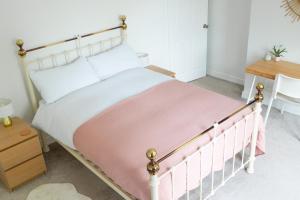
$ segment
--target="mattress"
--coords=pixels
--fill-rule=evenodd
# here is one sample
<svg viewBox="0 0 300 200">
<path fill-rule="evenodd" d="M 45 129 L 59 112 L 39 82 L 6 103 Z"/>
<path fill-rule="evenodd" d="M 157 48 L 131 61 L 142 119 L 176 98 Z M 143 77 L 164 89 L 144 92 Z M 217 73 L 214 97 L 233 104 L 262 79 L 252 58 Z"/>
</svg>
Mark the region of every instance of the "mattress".
<svg viewBox="0 0 300 200">
<path fill-rule="evenodd" d="M 40 101 L 40 105 L 36 113 L 32 122 L 33 126 L 45 132 L 57 140 L 71 148 L 76 149 L 73 142 L 73 136 L 77 128 L 79 128 L 82 124 L 116 103 L 127 98 L 138 94 L 154 86 L 172 79 L 172 78 L 149 70 L 144 68 L 133 68 L 135 69 L 130 69 L 117 74 L 105 80 L 76 91 L 51 104 L 46 104 L 42 101 Z"/>
</svg>

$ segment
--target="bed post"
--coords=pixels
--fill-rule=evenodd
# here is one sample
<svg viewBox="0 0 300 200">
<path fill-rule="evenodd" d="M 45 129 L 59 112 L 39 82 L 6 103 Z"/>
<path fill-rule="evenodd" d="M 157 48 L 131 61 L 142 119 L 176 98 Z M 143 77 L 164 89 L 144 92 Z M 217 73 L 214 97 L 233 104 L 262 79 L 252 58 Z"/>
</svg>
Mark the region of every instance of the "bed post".
<svg viewBox="0 0 300 200">
<path fill-rule="evenodd" d="M 126 32 L 128 25 L 127 27 L 126 21 L 127 17 L 124 15 L 122 15 L 119 17 L 121 21 L 121 35 L 122 43 L 126 41 L 127 40 L 127 36 Z"/>
<path fill-rule="evenodd" d="M 156 150 L 152 148 L 153 149 L 149 149 L 146 154 L 147 158 L 151 161 L 147 164 L 147 170 L 150 176 L 150 184 L 151 200 L 159 200 L 158 188 L 159 182 L 157 174 L 160 168 L 159 165 L 159 163 L 155 160 L 157 155 L 157 151 Z"/>
<path fill-rule="evenodd" d="M 264 98 L 263 93 L 264 86 L 262 83 L 258 83 L 256 87 L 257 91 L 257 93 L 255 97 L 255 101 L 256 101 L 254 109 L 255 109 L 254 130 L 253 128 L 253 131 L 251 141 L 250 161 L 246 171 L 250 174 L 254 173 L 254 165 L 257 142 L 258 134 L 259 122 L 260 124 L 259 120 L 262 109 L 262 102 Z"/>
<path fill-rule="evenodd" d="M 16 41 L 16 45 L 19 47 L 18 54 L 20 58 L 20 64 L 22 67 L 24 71 L 26 84 L 29 94 L 30 99 L 31 101 L 33 112 L 35 113 L 37 110 L 38 105 L 36 96 L 34 90 L 33 86 L 30 79 L 26 64 L 25 63 L 25 58 L 27 54 L 27 52 L 23 47 L 24 43 L 23 40 L 19 39 Z"/>
<path fill-rule="evenodd" d="M 35 93 L 34 88 L 31 81 L 27 67 L 25 63 L 25 58 L 27 54 L 27 52 L 23 47 L 24 43 L 23 40 L 19 39 L 15 42 L 18 47 L 19 48 L 18 53 L 20 60 L 20 64 L 22 67 L 24 71 L 26 84 L 29 94 L 30 99 L 31 101 L 32 107 L 34 114 L 37 110 L 38 106 L 37 98 Z M 46 142 L 45 136 L 41 133 L 39 133 L 39 137 L 42 144 L 43 150 L 44 152 L 48 152 L 49 150 L 49 148 Z"/>
</svg>

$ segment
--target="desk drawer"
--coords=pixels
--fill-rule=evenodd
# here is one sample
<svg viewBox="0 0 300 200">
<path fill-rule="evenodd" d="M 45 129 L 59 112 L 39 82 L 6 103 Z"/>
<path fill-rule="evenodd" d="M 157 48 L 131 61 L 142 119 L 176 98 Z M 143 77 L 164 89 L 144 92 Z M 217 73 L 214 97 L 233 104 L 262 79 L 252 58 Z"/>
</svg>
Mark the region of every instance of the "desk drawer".
<svg viewBox="0 0 300 200">
<path fill-rule="evenodd" d="M 5 172 L 4 171 L 4 176 L 5 182 L 8 188 L 12 189 L 20 185 L 25 182 L 26 182 L 39 175 L 45 172 L 46 168 L 44 159 L 42 155 L 40 155 L 16 167 Z"/>
<path fill-rule="evenodd" d="M 0 152 L 0 169 L 1 171 L 5 171 L 36 156 L 42 153 L 42 151 L 40 145 L 39 138 L 37 137 L 33 137 L 35 138 L 30 139 L 10 148 L 4 151 Z"/>
</svg>

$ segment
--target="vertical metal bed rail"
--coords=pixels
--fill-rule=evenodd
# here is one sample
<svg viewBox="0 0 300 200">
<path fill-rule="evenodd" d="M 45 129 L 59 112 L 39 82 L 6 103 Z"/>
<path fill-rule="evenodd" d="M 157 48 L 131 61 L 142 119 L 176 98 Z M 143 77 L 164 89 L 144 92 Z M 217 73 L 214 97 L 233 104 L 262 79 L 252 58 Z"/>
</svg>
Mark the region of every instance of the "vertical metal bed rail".
<svg viewBox="0 0 300 200">
<path fill-rule="evenodd" d="M 232 165 L 232 171 L 231 175 L 232 177 L 235 176 L 235 168 L 236 154 L 237 152 L 236 151 L 237 135 L 237 123 L 235 123 L 234 126 L 234 143 L 233 150 Z"/>
<path fill-rule="evenodd" d="M 225 183 L 225 176 L 226 160 L 226 151 L 227 135 L 227 131 L 225 131 L 224 134 L 224 140 L 223 155 L 223 162 L 222 177 L 222 183 L 220 184 L 224 185 Z"/>
<path fill-rule="evenodd" d="M 198 164 L 200 164 L 199 168 L 200 172 L 200 181 L 199 185 L 200 183 L 199 188 L 199 200 L 202 200 L 203 198 L 203 186 L 202 171 L 202 152 L 200 148 L 199 153 L 200 163 Z"/>
<path fill-rule="evenodd" d="M 171 178 L 172 192 L 172 200 L 174 200 L 174 168 L 171 168 Z"/>
<path fill-rule="evenodd" d="M 185 159 L 186 169 L 186 181 L 185 179 L 186 183 L 186 199 L 189 200 L 190 199 L 189 190 L 189 186 L 188 188 L 189 184 L 188 185 L 189 177 L 189 163 L 190 157 L 188 157 Z"/>
<path fill-rule="evenodd" d="M 147 170 L 150 176 L 150 186 L 151 200 L 159 200 L 159 182 L 165 175 L 170 174 L 171 178 L 171 189 L 172 200 L 174 199 L 174 177 L 175 175 L 174 170 L 177 166 L 181 164 L 185 164 L 185 185 L 186 199 L 189 200 L 190 195 L 189 186 L 189 163 L 192 156 L 197 155 L 200 157 L 200 164 L 199 169 L 200 173 L 199 190 L 199 199 L 204 200 L 208 199 L 221 187 L 229 180 L 239 171 L 243 168 L 248 164 L 247 171 L 250 174 L 254 173 L 254 165 L 256 148 L 258 136 L 259 122 L 263 97 L 262 92 L 264 88 L 263 84 L 259 83 L 256 87 L 257 91 L 258 91 L 255 97 L 255 103 L 254 110 L 249 115 L 254 115 L 254 126 L 253 131 L 251 135 L 250 152 L 249 160 L 244 163 L 245 157 L 245 148 L 247 125 L 247 120 L 249 116 L 244 116 L 243 119 L 237 122 L 230 128 L 224 131 L 225 132 L 217 137 L 224 137 L 223 158 L 222 180 L 220 184 L 215 187 L 215 172 L 214 168 L 215 150 L 215 146 L 216 136 L 218 132 L 218 126 L 225 121 L 230 117 L 225 118 L 225 119 L 215 123 L 212 127 L 203 132 L 202 135 L 210 131 L 213 131 L 213 135 L 211 141 L 207 144 L 201 147 L 195 152 L 188 156 L 182 161 L 174 166 L 166 172 L 159 177 L 158 174 L 160 168 L 159 163 L 171 156 L 190 143 L 192 140 L 187 142 L 183 145 L 174 150 L 162 158 L 158 160 L 156 159 L 157 155 L 157 151 L 153 148 L 148 150 L 146 154 L 147 158 L 151 161 L 147 165 Z M 203 189 L 202 164 L 202 150 L 210 144 L 212 149 L 211 172 L 211 183 L 210 192 L 204 199 L 203 194 Z M 229 148 L 233 151 L 232 160 L 232 164 L 231 175 L 225 179 L 226 157 L 227 144 L 228 130 L 232 128 L 234 129 L 234 144 L 233 149 Z M 237 146 L 237 132 L 238 126 L 245 120 L 245 125 L 243 133 L 242 150 L 242 159 L 240 167 L 235 168 L 236 154 L 240 152 L 236 150 Z M 239 112 L 240 110 L 234 114 Z"/>
<path fill-rule="evenodd" d="M 244 164 L 245 152 L 245 147 L 246 149 L 245 145 L 246 141 L 245 142 L 246 138 L 247 124 L 247 117 L 246 115 L 244 119 L 245 121 L 244 130 L 243 141 L 242 146 L 243 144 L 242 149 L 243 147 L 242 152 L 242 157 L 241 164 L 240 168 L 242 168 Z"/>
<path fill-rule="evenodd" d="M 214 192 L 214 180 L 215 182 L 214 177 L 215 173 L 214 172 L 214 165 L 215 149 L 215 143 L 216 137 L 218 130 L 218 128 L 219 124 L 217 123 L 214 124 L 213 134 L 213 138 L 211 142 L 212 148 L 212 156 L 211 171 L 211 194 L 215 193 Z"/>
</svg>

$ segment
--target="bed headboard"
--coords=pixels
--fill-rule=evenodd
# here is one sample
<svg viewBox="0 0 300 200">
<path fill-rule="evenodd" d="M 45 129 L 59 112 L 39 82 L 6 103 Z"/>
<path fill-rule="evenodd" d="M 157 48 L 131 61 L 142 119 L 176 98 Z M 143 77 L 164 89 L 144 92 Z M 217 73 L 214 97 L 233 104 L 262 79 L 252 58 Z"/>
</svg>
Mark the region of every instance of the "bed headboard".
<svg viewBox="0 0 300 200">
<path fill-rule="evenodd" d="M 25 49 L 23 40 L 19 39 L 15 42 L 18 47 L 18 52 L 20 64 L 24 73 L 24 77 L 27 88 L 34 113 L 37 111 L 40 99 L 40 95 L 34 86 L 30 78 L 29 74 L 30 70 L 43 70 L 51 68 L 58 67 L 65 65 L 72 62 L 81 56 L 92 56 L 97 54 L 108 50 L 126 41 L 126 31 L 127 27 L 126 20 L 126 16 L 122 15 L 119 18 L 121 22 L 119 26 L 114 27 L 107 29 L 85 34 L 81 35 L 77 35 L 71 38 L 51 43 L 41 46 L 29 49 Z M 115 30 L 121 30 L 119 31 L 113 31 Z M 109 32 L 106 36 L 105 34 Z"/>
</svg>

